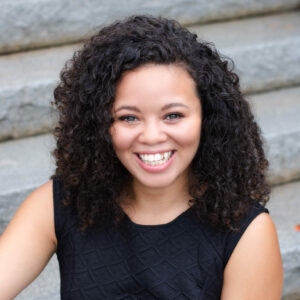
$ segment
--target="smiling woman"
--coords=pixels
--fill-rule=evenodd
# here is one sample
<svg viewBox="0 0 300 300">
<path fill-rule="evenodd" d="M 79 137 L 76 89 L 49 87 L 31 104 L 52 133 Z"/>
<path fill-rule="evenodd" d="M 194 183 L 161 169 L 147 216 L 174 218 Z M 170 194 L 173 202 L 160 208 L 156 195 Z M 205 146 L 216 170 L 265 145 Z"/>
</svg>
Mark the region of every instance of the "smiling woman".
<svg viewBox="0 0 300 300">
<path fill-rule="evenodd" d="M 39 274 L 53 253 L 58 255 L 61 279 L 61 299 L 129 299 L 276 300 L 280 299 L 283 277 L 281 259 L 275 227 L 265 205 L 269 198 L 270 189 L 265 177 L 268 164 L 264 153 L 259 129 L 248 106 L 239 89 L 239 80 L 227 60 L 221 58 L 212 45 L 197 40 L 197 36 L 172 20 L 142 15 L 133 16 L 105 27 L 87 41 L 66 65 L 61 74 L 61 80 L 54 93 L 59 120 L 54 133 L 58 145 L 54 152 L 57 168 L 50 180 L 31 194 L 24 202 L 0 239 L 0 300 L 12 299 Z"/>
<path fill-rule="evenodd" d="M 142 66 L 125 74 L 117 86 L 116 93 L 112 114 L 115 120 L 110 129 L 114 150 L 119 159 L 133 177 L 132 186 L 136 195 L 138 187 L 164 188 L 166 195 L 177 186 L 182 186 L 181 181 L 187 182 L 188 168 L 197 151 L 200 139 L 201 123 L 201 106 L 194 81 L 187 71 L 181 67 L 173 65 L 150 65 Z M 149 206 L 154 205 L 153 196 L 150 196 L 148 204 L 137 203 L 134 205 Z M 172 207 L 172 203 L 167 204 L 160 201 L 155 206 L 163 205 L 168 212 L 170 207 Z M 184 190 L 178 190 L 180 194 L 187 192 Z M 182 195 L 178 199 L 183 202 Z M 140 201 L 145 201 L 144 196 Z M 160 211 L 165 211 L 161 206 Z"/>
</svg>

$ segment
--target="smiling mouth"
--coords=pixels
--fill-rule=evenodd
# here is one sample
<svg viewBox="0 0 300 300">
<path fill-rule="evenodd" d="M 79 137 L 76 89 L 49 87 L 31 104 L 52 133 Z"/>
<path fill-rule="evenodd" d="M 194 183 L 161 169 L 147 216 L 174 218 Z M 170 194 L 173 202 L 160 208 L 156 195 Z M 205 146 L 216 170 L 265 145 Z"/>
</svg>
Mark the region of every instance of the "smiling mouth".
<svg viewBox="0 0 300 300">
<path fill-rule="evenodd" d="M 171 150 L 171 151 L 164 152 L 152 154 L 144 154 L 136 153 L 136 154 L 141 161 L 145 164 L 151 166 L 155 166 L 163 164 L 167 162 L 172 156 L 175 152 L 175 150 Z"/>
</svg>

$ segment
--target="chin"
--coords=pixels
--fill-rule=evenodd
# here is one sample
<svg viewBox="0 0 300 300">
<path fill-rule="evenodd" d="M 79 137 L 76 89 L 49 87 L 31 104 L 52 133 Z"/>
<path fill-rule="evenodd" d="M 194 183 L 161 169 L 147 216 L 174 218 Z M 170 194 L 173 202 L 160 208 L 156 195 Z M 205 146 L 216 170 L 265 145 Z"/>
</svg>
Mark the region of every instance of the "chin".
<svg viewBox="0 0 300 300">
<path fill-rule="evenodd" d="M 159 178 L 153 178 L 148 180 L 142 179 L 144 180 L 138 180 L 141 185 L 151 188 L 158 188 L 156 189 L 166 188 L 170 186 L 175 183 L 175 179 L 171 180 L 166 178 L 161 178 L 159 175 Z M 164 177 L 166 177 L 165 175 Z"/>
</svg>

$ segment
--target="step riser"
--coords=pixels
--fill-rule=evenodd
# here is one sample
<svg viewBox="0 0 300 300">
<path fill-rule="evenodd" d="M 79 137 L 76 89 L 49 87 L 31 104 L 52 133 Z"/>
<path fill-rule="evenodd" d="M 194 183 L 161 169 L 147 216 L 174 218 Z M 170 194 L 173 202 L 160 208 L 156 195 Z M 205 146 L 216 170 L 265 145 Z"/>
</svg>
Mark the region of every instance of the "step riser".
<svg viewBox="0 0 300 300">
<path fill-rule="evenodd" d="M 0 140 L 30 136 L 42 133 L 50 132 L 54 126 L 56 120 L 56 116 L 50 104 L 53 99 L 53 92 L 56 82 L 51 82 L 49 83 L 42 83 L 36 86 L 24 86 L 20 88 L 12 89 L 0 90 L 0 97 L 1 101 L 0 108 Z"/>
<path fill-rule="evenodd" d="M 241 85 L 243 93 L 249 93 L 260 92 L 288 86 L 299 85 L 300 83 L 300 37 L 295 40 L 287 40 L 280 42 L 261 45 L 254 45 L 253 47 L 244 49 L 242 48 L 224 51 L 222 52 L 232 58 L 235 63 L 236 69 L 241 79 Z"/>
<path fill-rule="evenodd" d="M 284 289 L 283 294 L 286 295 L 292 295 L 294 296 L 284 298 L 284 300 L 296 300 L 300 299 L 295 297 L 300 296 L 300 287 L 299 289 L 300 275 L 299 261 L 300 253 L 300 248 L 298 248 L 297 251 L 294 251 L 290 253 L 283 253 L 282 255 L 283 267 L 285 272 L 284 277 Z"/>
<path fill-rule="evenodd" d="M 277 230 L 282 257 L 284 270 L 284 285 L 283 292 L 284 300 L 295 300 L 300 298 L 294 298 L 296 293 L 300 294 L 300 286 L 299 282 L 300 276 L 300 232 L 294 231 L 294 226 L 299 223 L 300 209 L 300 200 L 299 196 L 300 190 L 300 181 L 291 183 L 274 187 L 273 187 L 270 201 L 267 206 L 270 210 L 270 214 L 276 226 Z"/>
<path fill-rule="evenodd" d="M 263 0 L 259 1 L 253 0 L 236 0 L 230 1 L 216 0 L 212 1 L 200 0 L 189 1 L 185 0 L 147 1 L 142 1 L 136 0 L 126 1 L 113 0 L 108 2 L 104 1 L 86 1 L 84 5 L 79 1 L 74 1 L 70 0 L 66 1 L 56 0 L 48 1 L 25 0 L 21 1 L 10 1 L 0 2 L 0 52 L 4 53 L 37 47 L 55 45 L 74 42 L 86 37 L 95 27 L 101 27 L 105 25 L 110 24 L 112 20 L 121 19 L 132 14 L 144 14 L 161 15 L 176 19 L 185 24 L 189 24 L 234 18 L 249 15 L 266 14 L 266 13 L 293 9 L 300 5 L 298 0 Z"/>
<path fill-rule="evenodd" d="M 267 143 L 267 147 L 266 153 L 270 163 L 269 178 L 272 184 L 276 184 L 286 182 L 300 178 L 300 131 L 292 133 L 277 137 L 272 137 L 266 138 Z"/>
</svg>

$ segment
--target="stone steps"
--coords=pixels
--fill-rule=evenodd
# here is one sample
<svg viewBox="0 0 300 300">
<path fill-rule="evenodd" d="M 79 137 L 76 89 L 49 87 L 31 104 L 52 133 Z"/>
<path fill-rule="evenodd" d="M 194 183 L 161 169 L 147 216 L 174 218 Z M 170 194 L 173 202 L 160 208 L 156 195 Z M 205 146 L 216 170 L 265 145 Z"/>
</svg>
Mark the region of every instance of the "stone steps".
<svg viewBox="0 0 300 300">
<path fill-rule="evenodd" d="M 284 279 L 283 300 L 299 300 L 300 292 L 300 232 L 294 231 L 294 226 L 300 223 L 300 200 L 299 196 L 300 192 L 300 181 L 274 187 L 273 187 L 270 200 L 267 206 L 274 221 L 277 229 L 284 268 Z M 40 299 L 49 300 L 60 300 L 59 291 L 60 287 L 58 265 L 56 257 L 55 255 L 40 276 L 26 289 L 17 297 L 14 299 L 19 300 L 36 300 Z"/>
<path fill-rule="evenodd" d="M 299 33 L 300 23 L 300 11 L 261 17 L 256 17 L 213 24 L 191 27 L 192 31 L 196 32 L 198 36 L 214 42 L 221 52 L 233 58 L 236 64 L 236 69 L 241 77 L 241 84 L 243 92 L 250 93 L 296 85 L 300 85 L 300 51 L 300 37 Z M 70 58 L 74 50 L 79 48 L 79 44 L 66 46 L 0 56 L 0 78 L 1 82 L 0 93 L 0 140 L 23 137 L 48 132 L 52 129 L 54 117 L 51 112 L 50 102 L 53 98 L 53 89 L 58 81 L 59 73 L 66 59 Z"/>
<path fill-rule="evenodd" d="M 271 13 L 295 9 L 300 6 L 300 0 L 263 0 L 259 1 L 255 0 L 233 0 L 229 1 L 219 0 L 206 1 L 206 0 L 174 0 L 158 1 L 148 0 L 144 1 L 134 0 L 127 1 L 123 0 L 99 1 L 85 1 L 83 5 L 81 1 L 75 0 L 42 0 L 20 0 L 16 1 L 0 1 L 0 52 L 5 53 L 25 49 L 73 43 L 84 38 L 99 27 L 107 25 L 113 20 L 120 19 L 133 14 L 145 14 L 160 15 L 176 19 L 185 24 L 191 24 L 216 21 L 255 15 Z"/>
<path fill-rule="evenodd" d="M 50 176 L 54 170 L 54 163 L 50 153 L 54 146 L 54 138 L 50 135 L 41 135 L 36 137 L 32 137 L 0 143 L 0 235 L 4 228 L 13 215 L 17 208 L 21 203 L 29 194 L 32 191 L 44 182 L 48 181 Z"/>
<path fill-rule="evenodd" d="M 0 78 L 1 82 L 0 93 L 0 140 L 11 138 L 17 138 L 25 136 L 29 136 L 41 133 L 49 132 L 53 126 L 53 122 L 55 118 L 52 112 L 50 103 L 53 99 L 53 89 L 58 82 L 59 74 L 66 60 L 70 58 L 76 46 L 65 46 L 67 47 L 51 48 L 15 54 L 0 56 Z"/>
<path fill-rule="evenodd" d="M 16 0 L 0 2 L 0 207 L 0 235 L 20 204 L 30 192 L 48 180 L 54 169 L 54 161 L 50 154 L 54 147 L 54 139 L 49 133 L 53 128 L 56 117 L 49 104 L 53 99 L 53 90 L 58 82 L 59 73 L 67 59 L 71 58 L 73 51 L 81 46 L 80 42 L 100 28 L 117 19 L 121 19 L 132 14 L 145 14 L 160 15 L 176 19 L 186 25 L 202 39 L 213 42 L 221 53 L 233 59 L 241 79 L 241 87 L 251 105 L 257 121 L 261 127 L 265 143 L 265 149 L 270 162 L 269 178 L 273 186 L 270 202 L 267 206 L 276 225 L 278 232 L 285 272 L 284 300 L 300 300 L 300 233 L 293 229 L 294 225 L 300 222 L 300 180 L 300 136 L 300 9 L 300 0 L 229 0 L 191 0 L 141 1 L 136 0 L 86 1 L 84 5 L 78 0 Z M 59 299 L 59 278 L 57 261 L 55 255 L 35 282 L 22 292 L 16 299 L 21 300 L 54 300 Z M 291 180 L 296 182 L 285 183 Z M 6 141 L 13 138 L 19 139 Z"/>
<path fill-rule="evenodd" d="M 292 88 L 276 90 L 264 93 L 247 96 L 247 98 L 250 103 L 256 119 L 262 130 L 263 135 L 266 141 L 265 148 L 267 156 L 270 161 L 269 177 L 273 184 L 289 181 L 300 177 L 300 87 L 292 87 Z"/>
<path fill-rule="evenodd" d="M 279 240 L 284 269 L 284 291 L 283 289 L 284 300 L 300 300 L 300 232 L 294 229 L 295 225 L 300 224 L 300 181 L 297 181 L 286 184 L 277 186 L 272 189 L 270 201 L 266 206 L 269 208 L 270 214 L 274 221 L 277 229 Z"/>
<path fill-rule="evenodd" d="M 192 31 L 196 32 L 200 38 L 213 42 L 221 53 L 233 59 L 235 63 L 237 72 L 240 76 L 242 90 L 247 93 L 269 90 L 286 86 L 296 85 L 300 85 L 300 71 L 298 67 L 300 63 L 300 54 L 299 50 L 300 37 L 299 33 L 300 29 L 300 11 L 250 18 L 200 26 L 190 27 Z"/>
</svg>

